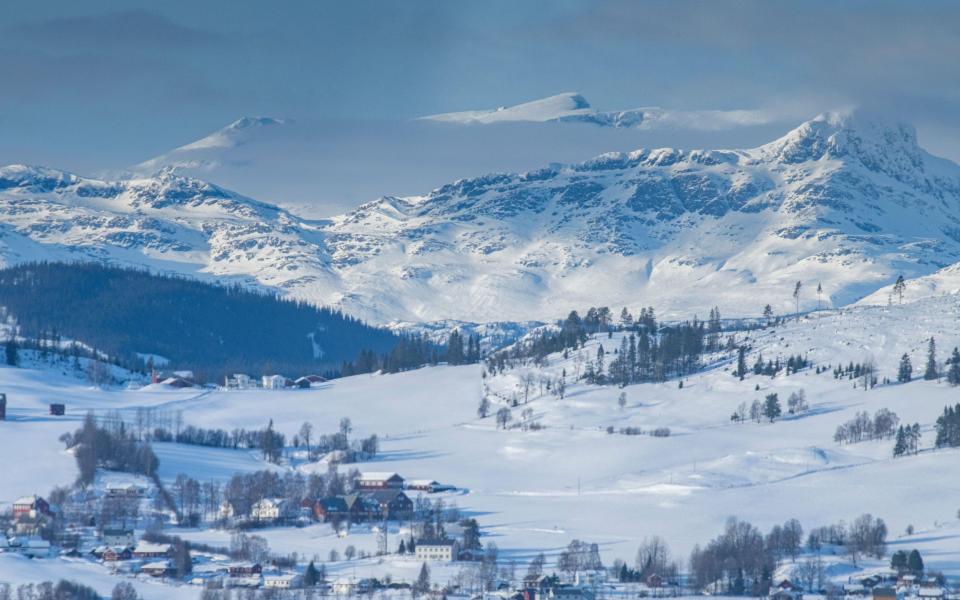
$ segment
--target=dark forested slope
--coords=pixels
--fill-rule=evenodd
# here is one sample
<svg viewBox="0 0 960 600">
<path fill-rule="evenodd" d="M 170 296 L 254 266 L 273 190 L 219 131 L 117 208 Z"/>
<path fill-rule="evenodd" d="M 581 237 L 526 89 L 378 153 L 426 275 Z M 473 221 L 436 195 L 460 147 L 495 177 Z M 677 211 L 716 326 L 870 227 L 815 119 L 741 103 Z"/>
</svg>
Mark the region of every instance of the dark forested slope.
<svg viewBox="0 0 960 600">
<path fill-rule="evenodd" d="M 217 376 L 230 371 L 275 372 L 290 375 L 339 369 L 344 361 L 353 361 L 363 350 L 385 355 L 401 340 L 395 333 L 368 325 L 337 311 L 275 297 L 238 286 L 213 285 L 186 278 L 155 275 L 145 271 L 110 267 L 92 263 L 35 263 L 0 269 L 0 303 L 15 319 L 22 335 L 30 337 L 60 337 L 80 341 L 127 363 L 135 363 L 137 353 L 159 355 L 169 359 L 174 366 L 196 369 Z"/>
</svg>

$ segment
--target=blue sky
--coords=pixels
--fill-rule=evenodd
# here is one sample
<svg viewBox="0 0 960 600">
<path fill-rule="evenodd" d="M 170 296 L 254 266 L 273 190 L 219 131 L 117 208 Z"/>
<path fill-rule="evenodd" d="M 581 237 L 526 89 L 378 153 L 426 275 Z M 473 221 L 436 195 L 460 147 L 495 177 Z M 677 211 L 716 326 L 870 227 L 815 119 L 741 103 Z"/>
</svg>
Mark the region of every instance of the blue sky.
<svg viewBox="0 0 960 600">
<path fill-rule="evenodd" d="M 599 109 L 657 105 L 673 108 L 769 108 L 813 114 L 833 108 L 863 104 L 916 124 L 927 147 L 960 160 L 960 68 L 960 2 L 785 2 L 499 1 L 241 1 L 230 0 L 143 2 L 136 1 L 33 2 L 14 0 L 5 4 L 0 33 L 0 161 L 41 163 L 84 170 L 129 165 L 204 135 L 245 114 L 266 115 L 340 122 L 407 119 L 426 114 L 510 104 L 566 91 L 580 91 Z"/>
</svg>

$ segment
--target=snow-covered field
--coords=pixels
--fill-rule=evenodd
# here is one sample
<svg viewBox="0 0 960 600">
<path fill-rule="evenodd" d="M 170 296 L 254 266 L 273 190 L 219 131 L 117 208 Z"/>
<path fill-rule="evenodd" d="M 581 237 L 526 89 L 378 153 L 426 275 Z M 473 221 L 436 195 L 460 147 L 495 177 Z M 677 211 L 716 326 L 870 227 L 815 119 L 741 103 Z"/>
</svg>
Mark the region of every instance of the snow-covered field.
<svg viewBox="0 0 960 600">
<path fill-rule="evenodd" d="M 476 409 L 483 389 L 482 366 L 434 367 L 396 375 L 364 375 L 337 380 L 320 389 L 287 391 L 122 390 L 99 390 L 49 370 L 0 368 L 0 388 L 8 394 L 9 420 L 0 424 L 0 453 L 11 458 L 0 472 L 0 506 L 23 494 L 47 493 L 52 486 L 70 483 L 77 475 L 73 460 L 57 437 L 76 428 L 85 412 L 129 411 L 146 406 L 182 411 L 185 424 L 226 429 L 263 427 L 272 418 L 276 429 L 292 437 L 306 420 L 318 431 L 335 431 L 341 417 L 351 417 L 356 435 L 378 434 L 382 450 L 376 461 L 355 465 L 362 470 L 395 471 L 408 478 L 430 478 L 458 486 L 462 491 L 444 496 L 480 522 L 486 543 L 494 540 L 507 560 L 525 561 L 541 550 L 553 555 L 573 539 L 599 543 L 605 561 L 632 559 L 639 541 L 652 534 L 664 536 L 678 557 L 717 534 L 728 516 L 737 515 L 765 529 L 795 516 L 808 528 L 871 513 L 886 520 L 894 547 L 920 548 L 929 566 L 960 577 L 957 549 L 960 482 L 953 475 L 960 450 L 923 451 L 917 456 L 892 459 L 892 440 L 839 445 L 832 440 L 835 428 L 858 412 L 889 408 L 905 423 L 921 423 L 924 450 L 933 446 L 932 424 L 945 405 L 960 402 L 960 393 L 943 382 L 917 381 L 865 391 L 849 380 L 808 369 L 792 376 L 734 378 L 730 362 L 678 382 L 628 386 L 626 407 L 618 408 L 619 388 L 571 384 L 563 400 L 534 391 L 529 404 L 512 409 L 516 420 L 527 407 L 543 430 L 497 429 L 493 418 L 478 419 Z M 942 296 L 900 306 L 858 308 L 812 315 L 779 327 L 736 335 L 747 342 L 766 359 L 802 353 L 821 366 L 874 359 L 883 377 L 894 379 L 900 354 L 909 352 L 919 372 L 929 336 L 936 336 L 941 362 L 960 340 L 960 297 Z M 157 443 L 161 478 L 171 482 L 181 471 L 203 481 L 263 468 L 290 469 L 266 465 L 257 453 Z M 261 530 L 275 552 L 323 557 L 348 545 L 373 552 L 377 537 L 366 527 L 355 527 L 345 539 L 335 536 L 328 525 Z M 811 409 L 800 417 L 787 416 L 774 423 L 732 423 L 729 417 L 738 405 L 777 392 L 782 401 L 803 388 Z M 371 559 L 328 566 L 330 572 L 391 573 L 396 580 L 414 576 L 417 564 L 399 559 Z M 52 577 L 42 562 L 0 555 L 0 582 Z M 515 391 L 525 366 L 485 379 L 491 389 L 506 396 Z M 101 568 L 80 563 L 67 565 L 58 574 L 96 583 L 105 575 Z M 607 427 L 671 428 L 672 436 L 661 438 L 606 433 Z M 575 359 L 553 355 L 536 375 L 573 374 Z M 184 538 L 218 544 L 229 542 L 228 531 L 184 530 Z M 610 352 L 619 345 L 618 334 L 591 339 L 584 352 L 591 355 L 602 342 Z M 47 404 L 53 400 L 67 403 L 66 417 L 48 417 Z M 918 531 L 910 538 L 899 539 L 909 524 Z M 325 465 L 297 464 L 304 473 Z"/>
</svg>

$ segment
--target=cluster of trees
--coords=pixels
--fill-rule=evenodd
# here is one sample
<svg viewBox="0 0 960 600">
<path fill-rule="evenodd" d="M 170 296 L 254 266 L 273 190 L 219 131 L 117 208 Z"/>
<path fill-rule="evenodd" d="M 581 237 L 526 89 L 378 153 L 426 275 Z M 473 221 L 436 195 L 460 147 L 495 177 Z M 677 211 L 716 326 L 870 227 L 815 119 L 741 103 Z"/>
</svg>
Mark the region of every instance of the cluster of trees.
<svg viewBox="0 0 960 600">
<path fill-rule="evenodd" d="M 72 434 L 66 433 L 59 438 L 67 448 L 73 449 L 79 472 L 79 483 L 85 486 L 94 482 L 97 468 L 143 474 L 153 478 L 159 465 L 159 461 L 148 443 L 141 442 L 122 421 L 109 423 L 104 427 L 99 426 L 93 414 L 88 412 L 81 427 Z"/>
<path fill-rule="evenodd" d="M 181 429 L 172 430 L 161 427 L 155 428 L 149 435 L 149 440 L 157 442 L 170 442 L 211 447 L 236 449 L 240 448 L 261 450 L 264 458 L 275 463 L 279 461 L 286 442 L 285 436 L 275 431 L 271 420 L 266 428 L 259 430 L 249 430 L 238 428 L 231 431 L 220 429 L 208 429 L 191 426 L 186 426 Z"/>
<path fill-rule="evenodd" d="M 939 448 L 944 447 L 956 447 L 960 446 L 960 402 L 953 407 L 948 406 L 944 408 L 943 413 L 937 418 L 935 426 L 936 432 L 936 436 L 935 447 Z"/>
<path fill-rule="evenodd" d="M 749 406 L 743 401 L 730 416 L 730 420 L 742 423 L 749 419 L 759 423 L 766 419 L 771 423 L 782 416 L 783 410 L 777 393 L 767 394 L 763 401 L 756 399 Z M 805 391 L 801 389 L 791 393 L 788 399 L 788 414 L 801 414 L 809 409 L 806 399 Z"/>
<path fill-rule="evenodd" d="M 786 369 L 786 375 L 792 374 L 809 367 L 811 363 L 806 357 L 801 355 L 789 356 L 786 362 L 782 362 L 778 356 L 775 360 L 767 360 L 765 363 L 761 352 L 757 358 L 752 369 L 754 375 L 763 375 L 773 377 L 780 373 L 782 370 Z"/>
<path fill-rule="evenodd" d="M 0 583 L 0 600 L 101 600 L 101 596 L 93 588 L 68 580 L 61 580 L 56 583 L 48 581 L 36 584 L 22 584 L 13 589 L 8 583 Z M 138 600 L 140 596 L 118 596 L 114 594 L 113 598 L 120 600 Z"/>
<path fill-rule="evenodd" d="M 236 515 L 248 515 L 254 503 L 264 498 L 278 498 L 285 499 L 292 504 L 297 505 L 304 499 L 317 499 L 322 497 L 342 495 L 350 492 L 354 486 L 354 482 L 359 475 L 359 471 L 353 470 L 343 475 L 335 469 L 330 469 L 326 474 L 312 473 L 305 477 L 300 472 L 287 472 L 281 475 L 273 471 L 263 470 L 250 473 L 237 473 L 223 486 L 220 496 L 232 506 Z M 215 501 L 215 496 L 211 495 L 203 505 L 219 507 L 220 503 Z M 210 488 L 209 492 L 216 492 L 216 488 Z"/>
<path fill-rule="evenodd" d="M 418 368 L 430 364 L 436 364 L 442 360 L 444 355 L 442 348 L 422 336 L 415 334 L 406 334 L 401 336 L 397 342 L 389 351 L 378 353 L 373 350 L 362 350 L 354 361 L 342 361 L 339 371 L 336 375 L 345 376 L 382 371 L 388 373 L 396 373 Z"/>
<path fill-rule="evenodd" d="M 466 337 L 466 343 L 464 343 L 464 337 L 456 328 L 450 335 L 447 342 L 445 358 L 447 363 L 452 365 L 471 364 L 478 363 L 481 357 L 480 340 L 479 335 L 471 335 Z"/>
<path fill-rule="evenodd" d="M 510 348 L 491 354 L 487 360 L 487 370 L 492 373 L 501 373 L 507 368 L 531 359 L 537 364 L 541 364 L 548 354 L 580 348 L 588 338 L 588 327 L 576 311 L 571 311 L 566 319 L 558 324 L 558 330 L 544 329 L 536 331 L 525 339 L 514 344 Z"/>
<path fill-rule="evenodd" d="M 919 577 L 923 574 L 925 569 L 922 557 L 918 550 L 914 549 L 909 552 L 900 549 L 891 555 L 891 568 L 900 574 L 912 574 Z"/>
<path fill-rule="evenodd" d="M 919 445 L 921 438 L 920 426 L 917 422 L 912 425 L 899 426 L 897 429 L 893 452 L 893 457 L 899 457 L 910 454 L 917 454 L 919 450 Z"/>
<path fill-rule="evenodd" d="M 762 596 L 768 594 L 777 562 L 786 559 L 797 560 L 804 546 L 804 530 L 799 521 L 792 519 L 773 527 L 767 535 L 748 522 L 731 517 L 727 522 L 722 533 L 704 546 L 697 545 L 692 552 L 689 564 L 693 584 L 699 589 L 715 593 Z M 882 520 L 865 513 L 848 526 L 842 523 L 815 529 L 808 534 L 805 547 L 818 555 L 824 543 L 843 547 L 854 563 L 863 555 L 881 558 L 885 555 L 888 529 Z M 810 582 L 808 588 L 813 588 L 816 580 L 823 580 L 822 566 L 815 558 L 799 566 L 800 578 Z"/>
<path fill-rule="evenodd" d="M 938 380 L 942 375 L 937 358 L 935 338 L 931 337 L 928 341 L 927 357 L 923 376 L 924 380 Z M 946 362 L 946 376 L 949 383 L 955 386 L 960 384 L 960 349 L 955 347 L 950 357 Z M 903 383 L 911 381 L 913 377 L 913 366 L 909 354 L 903 353 L 898 368 L 897 381 Z"/>
<path fill-rule="evenodd" d="M 595 571 L 603 569 L 602 561 L 600 557 L 598 544 L 594 543 L 588 543 L 574 539 L 568 545 L 559 555 L 557 561 L 557 566 L 560 571 L 574 575 L 583 571 Z"/>
<path fill-rule="evenodd" d="M 876 411 L 872 419 L 867 411 L 858 412 L 854 418 L 838 426 L 834 435 L 834 441 L 841 444 L 846 443 L 857 443 L 863 441 L 886 439 L 893 437 L 896 432 L 900 420 L 897 414 L 884 407 Z"/>
<path fill-rule="evenodd" d="M 621 343 L 605 373 L 604 368 L 605 353 L 602 344 L 598 349 L 595 361 L 587 361 L 584 378 L 589 382 L 614 384 L 622 386 L 647 381 L 664 381 L 671 376 L 683 376 L 700 369 L 702 355 L 706 349 L 704 342 L 705 324 L 695 320 L 670 327 L 664 327 L 655 333 L 642 329 L 621 338 Z"/>
<path fill-rule="evenodd" d="M 487 370 L 492 373 L 501 373 L 506 369 L 531 359 L 540 365 L 548 354 L 563 351 L 565 359 L 569 356 L 568 352 L 583 347 L 590 334 L 606 331 L 611 338 L 614 330 L 629 332 L 621 340 L 620 346 L 609 353 L 601 345 L 593 356 L 574 355 L 578 362 L 576 379 L 582 378 L 591 383 L 624 385 L 650 381 L 662 382 L 673 376 L 682 376 L 699 370 L 703 353 L 719 347 L 719 311 L 714 308 L 712 326 L 714 338 L 707 338 L 709 327 L 697 319 L 671 326 L 658 326 L 653 308 L 643 308 L 636 320 L 626 308 L 622 311 L 619 325 L 615 324 L 608 307 L 590 308 L 583 319 L 573 310 L 556 330 L 541 331 L 507 349 L 488 356 Z"/>
<path fill-rule="evenodd" d="M 877 369 L 871 360 L 866 360 L 862 363 L 854 363 L 851 361 L 848 366 L 838 365 L 833 372 L 835 379 L 846 378 L 850 380 L 859 379 L 863 377 L 871 377 L 875 378 L 874 374 Z"/>
<path fill-rule="evenodd" d="M 665 540 L 659 536 L 651 536 L 644 539 L 639 546 L 632 569 L 624 561 L 616 560 L 613 565 L 611 571 L 621 582 L 644 582 L 651 576 L 656 575 L 666 580 L 674 580 L 679 572 L 679 564 L 673 558 Z"/>
</svg>

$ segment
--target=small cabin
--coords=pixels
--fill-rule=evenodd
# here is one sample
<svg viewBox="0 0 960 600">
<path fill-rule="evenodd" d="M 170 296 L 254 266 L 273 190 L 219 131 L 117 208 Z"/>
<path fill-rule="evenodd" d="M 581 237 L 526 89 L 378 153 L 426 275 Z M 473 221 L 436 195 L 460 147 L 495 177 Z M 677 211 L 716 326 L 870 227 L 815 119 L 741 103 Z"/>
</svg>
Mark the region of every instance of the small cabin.
<svg viewBox="0 0 960 600">
<path fill-rule="evenodd" d="M 61 403 L 51 403 L 49 406 L 49 414 L 53 416 L 63 416 L 65 413 L 65 405 Z"/>
</svg>

